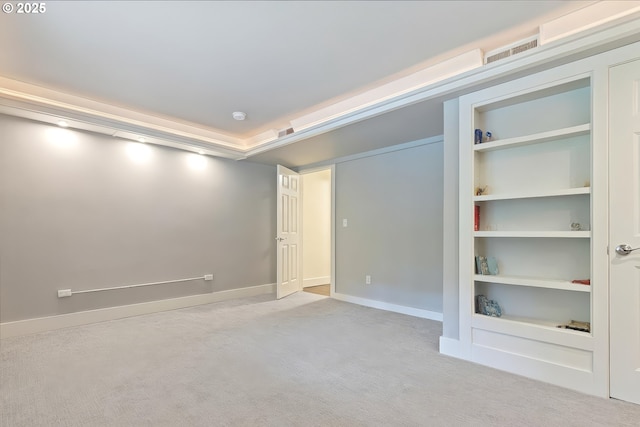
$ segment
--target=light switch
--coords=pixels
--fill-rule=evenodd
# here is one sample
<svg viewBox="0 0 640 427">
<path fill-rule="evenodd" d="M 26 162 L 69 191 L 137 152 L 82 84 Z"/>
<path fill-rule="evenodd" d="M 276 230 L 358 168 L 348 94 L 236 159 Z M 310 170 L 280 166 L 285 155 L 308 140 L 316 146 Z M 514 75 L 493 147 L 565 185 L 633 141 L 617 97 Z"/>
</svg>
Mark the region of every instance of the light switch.
<svg viewBox="0 0 640 427">
<path fill-rule="evenodd" d="M 347 227 L 348 225 L 348 221 L 347 219 L 343 219 L 342 221 L 342 225 L 343 227 Z"/>
</svg>

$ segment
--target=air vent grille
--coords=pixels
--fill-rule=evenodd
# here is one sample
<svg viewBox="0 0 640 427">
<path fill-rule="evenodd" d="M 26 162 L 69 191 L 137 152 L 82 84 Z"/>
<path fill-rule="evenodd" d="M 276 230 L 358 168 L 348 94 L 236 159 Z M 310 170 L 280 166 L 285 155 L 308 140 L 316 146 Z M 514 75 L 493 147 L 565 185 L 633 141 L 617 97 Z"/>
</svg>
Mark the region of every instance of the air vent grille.
<svg viewBox="0 0 640 427">
<path fill-rule="evenodd" d="M 538 47 L 538 36 L 533 37 L 535 38 L 523 40 L 507 47 L 502 48 L 489 52 L 485 56 L 485 64 L 489 64 L 512 56 L 526 51 Z"/>
<path fill-rule="evenodd" d="M 293 128 L 288 128 L 286 129 L 280 130 L 278 134 L 278 138 L 280 138 L 284 136 L 289 135 L 295 132 Z"/>
<path fill-rule="evenodd" d="M 484 61 L 488 64 L 511 56 L 511 50 L 506 50 L 486 57 L 486 61 Z"/>
</svg>

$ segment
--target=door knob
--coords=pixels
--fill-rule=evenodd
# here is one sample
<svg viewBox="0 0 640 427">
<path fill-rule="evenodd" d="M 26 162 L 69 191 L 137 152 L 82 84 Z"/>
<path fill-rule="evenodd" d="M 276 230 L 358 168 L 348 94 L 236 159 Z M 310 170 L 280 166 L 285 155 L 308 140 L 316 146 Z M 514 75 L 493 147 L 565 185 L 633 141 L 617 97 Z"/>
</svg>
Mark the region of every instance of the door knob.
<svg viewBox="0 0 640 427">
<path fill-rule="evenodd" d="M 284 241 L 282 240 L 286 240 L 284 238 L 280 237 L 276 237 L 275 241 L 276 240 L 279 242 Z"/>
<path fill-rule="evenodd" d="M 633 248 L 629 245 L 625 244 L 619 244 L 615 249 L 616 253 L 620 255 L 625 256 L 636 250 L 640 249 L 640 248 Z"/>
</svg>

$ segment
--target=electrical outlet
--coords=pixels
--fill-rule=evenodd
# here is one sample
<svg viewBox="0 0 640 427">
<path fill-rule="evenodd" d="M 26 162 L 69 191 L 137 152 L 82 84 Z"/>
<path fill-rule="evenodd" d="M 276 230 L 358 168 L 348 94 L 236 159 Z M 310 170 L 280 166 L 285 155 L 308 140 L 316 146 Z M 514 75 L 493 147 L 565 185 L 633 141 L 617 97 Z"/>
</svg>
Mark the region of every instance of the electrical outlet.
<svg viewBox="0 0 640 427">
<path fill-rule="evenodd" d="M 58 298 L 71 297 L 72 295 L 72 291 L 69 289 L 65 289 L 63 290 L 58 290 Z"/>
<path fill-rule="evenodd" d="M 371 283 L 371 277 L 370 275 L 366 275 L 365 278 L 365 284 L 370 285 Z"/>
<path fill-rule="evenodd" d="M 343 219 L 342 222 L 342 226 L 344 227 L 348 227 L 348 219 Z"/>
<path fill-rule="evenodd" d="M 204 276 L 204 280 L 207 281 L 212 281 L 213 279 L 213 274 L 205 274 Z"/>
</svg>

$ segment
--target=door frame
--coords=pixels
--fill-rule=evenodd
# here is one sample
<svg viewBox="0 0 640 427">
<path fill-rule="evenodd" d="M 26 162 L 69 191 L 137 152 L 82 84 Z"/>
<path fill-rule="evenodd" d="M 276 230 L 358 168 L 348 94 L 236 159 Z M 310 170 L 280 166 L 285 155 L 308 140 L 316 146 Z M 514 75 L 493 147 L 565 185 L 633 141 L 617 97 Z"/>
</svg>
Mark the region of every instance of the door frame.
<svg viewBox="0 0 640 427">
<path fill-rule="evenodd" d="M 335 214 L 335 191 L 336 187 L 335 170 L 335 164 L 330 164 L 330 165 L 302 168 L 297 171 L 301 176 L 312 173 L 329 170 L 331 181 L 330 185 L 331 189 L 330 202 L 330 269 L 330 297 L 333 297 L 335 290 L 336 277 L 335 264 L 336 247 Z M 304 186 L 302 186 L 301 197 L 301 205 L 303 205 L 304 193 Z M 302 235 L 301 244 L 301 250 L 304 251 L 304 235 Z M 301 209 L 301 221 L 304 222 L 304 209 Z M 304 262 L 302 262 L 302 276 L 304 281 Z M 304 261 L 304 256 L 300 258 Z"/>
</svg>

